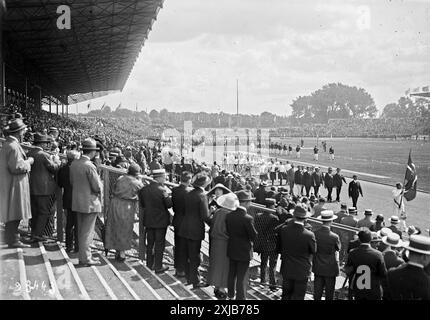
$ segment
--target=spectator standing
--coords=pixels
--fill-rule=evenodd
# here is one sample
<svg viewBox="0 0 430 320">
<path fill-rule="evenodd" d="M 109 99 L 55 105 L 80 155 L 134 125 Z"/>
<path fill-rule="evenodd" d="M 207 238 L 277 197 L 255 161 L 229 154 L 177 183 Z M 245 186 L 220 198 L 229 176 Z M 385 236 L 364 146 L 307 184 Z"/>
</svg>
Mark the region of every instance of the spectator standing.
<svg viewBox="0 0 430 320">
<path fill-rule="evenodd" d="M 141 218 L 146 229 L 147 255 L 146 265 L 157 273 L 162 273 L 169 269 L 167 266 L 163 266 L 163 255 L 165 247 L 165 237 L 167 229 L 170 223 L 170 214 L 168 209 L 172 207 L 172 201 L 164 184 L 166 179 L 166 171 L 161 166 L 153 167 L 151 173 L 154 180 L 150 184 L 142 188 L 139 192 L 139 199 L 143 212 Z"/>
<path fill-rule="evenodd" d="M 375 222 L 372 218 L 373 213 L 371 209 L 365 209 L 364 214 L 364 218 L 358 221 L 357 226 L 359 228 L 360 228 L 364 227 L 369 229 L 369 230 L 374 226 Z"/>
<path fill-rule="evenodd" d="M 246 281 L 250 261 L 253 257 L 253 242 L 257 234 L 254 225 L 254 219 L 247 213 L 247 209 L 253 199 L 249 192 L 241 190 L 237 194 L 240 204 L 240 205 L 236 210 L 227 215 L 226 220 L 226 228 L 228 236 L 228 241 L 227 256 L 229 257 L 230 261 L 228 280 L 228 297 L 232 300 L 236 295 L 236 300 L 246 300 Z"/>
<path fill-rule="evenodd" d="M 20 144 L 23 139 L 27 126 L 20 118 L 15 118 L 4 128 L 4 132 L 7 136 L 0 150 L 0 176 L 2 180 L 0 184 L 0 221 L 5 223 L 5 242 L 9 248 L 23 248 L 30 247 L 19 240 L 18 228 L 21 220 L 28 221 L 31 217 L 29 175 L 34 159 L 26 155 Z"/>
<path fill-rule="evenodd" d="M 34 158 L 34 162 L 30 176 L 30 191 L 31 199 L 32 221 L 31 219 L 32 238 L 35 242 L 40 241 L 47 241 L 42 236 L 49 219 L 55 214 L 55 193 L 56 185 L 55 176 L 59 169 L 61 163 L 58 157 L 55 158 L 45 150 L 50 150 L 51 141 L 47 135 L 36 133 L 34 136 L 34 148 L 32 148 L 28 154 L 30 157 Z"/>
<path fill-rule="evenodd" d="M 316 253 L 316 242 L 314 233 L 306 229 L 304 225 L 306 220 L 310 215 L 306 209 L 301 204 L 297 204 L 293 213 L 294 221 L 283 226 L 279 232 L 280 238 L 281 258 L 282 262 L 281 267 L 281 272 L 283 279 L 282 300 L 304 300 L 309 276 L 311 272 L 313 255 Z"/>
<path fill-rule="evenodd" d="M 315 231 L 316 247 L 316 253 L 313 259 L 313 272 L 315 276 L 314 281 L 314 300 L 321 300 L 322 294 L 325 288 L 325 300 L 333 300 L 335 288 L 336 278 L 339 274 L 339 253 L 341 246 L 339 236 L 330 230 L 333 219 L 334 221 L 338 217 L 332 213 L 334 212 L 330 210 L 321 211 L 321 215 L 316 219 L 322 221 L 322 225 L 319 229 Z"/>
<path fill-rule="evenodd" d="M 87 266 L 100 264 L 100 262 L 92 258 L 90 245 L 93 239 L 95 222 L 98 214 L 101 213 L 101 197 L 102 183 L 98 175 L 95 165 L 91 162 L 95 157 L 98 150 L 95 139 L 87 138 L 82 142 L 82 156 L 77 160 L 73 161 L 70 167 L 70 182 L 72 186 L 72 211 L 76 212 L 78 225 L 79 251 L 79 263 Z"/>
</svg>

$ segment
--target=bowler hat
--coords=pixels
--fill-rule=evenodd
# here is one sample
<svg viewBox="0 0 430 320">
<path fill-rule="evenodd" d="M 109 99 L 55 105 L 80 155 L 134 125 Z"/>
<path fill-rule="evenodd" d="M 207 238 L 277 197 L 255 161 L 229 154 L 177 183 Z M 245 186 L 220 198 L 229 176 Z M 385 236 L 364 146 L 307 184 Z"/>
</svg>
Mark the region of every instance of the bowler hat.
<svg viewBox="0 0 430 320">
<path fill-rule="evenodd" d="M 337 214 L 336 216 L 332 210 L 324 210 L 320 212 L 322 213 L 321 214 L 317 219 L 321 221 L 331 221 L 337 219 Z"/>
<path fill-rule="evenodd" d="M 8 124 L 4 129 L 5 132 L 10 133 L 14 133 L 22 130 L 26 128 L 28 126 L 23 122 L 22 118 L 16 118 L 8 123 Z"/>
<path fill-rule="evenodd" d="M 255 200 L 255 198 L 253 198 L 250 192 L 245 190 L 241 190 L 237 192 L 236 193 L 236 194 L 240 202 L 251 201 Z"/>
<path fill-rule="evenodd" d="M 233 211 L 237 209 L 239 205 L 239 201 L 236 195 L 235 194 L 230 192 L 231 193 L 224 194 L 219 197 L 216 201 L 216 202 L 220 207 L 225 208 L 229 210 Z"/>
<path fill-rule="evenodd" d="M 82 150 L 89 151 L 97 151 L 100 149 L 96 147 L 98 146 L 97 145 L 95 140 L 91 138 L 86 138 L 82 143 Z"/>
<path fill-rule="evenodd" d="M 382 239 L 382 242 L 387 245 L 393 247 L 402 247 L 404 244 L 400 237 L 397 233 L 391 232 L 391 233 L 386 236 L 385 235 Z"/>
<path fill-rule="evenodd" d="M 376 217 L 376 221 L 384 221 L 384 216 L 382 214 L 378 214 Z"/>
<path fill-rule="evenodd" d="M 405 243 L 404 248 L 408 249 L 408 250 L 427 255 L 430 255 L 430 237 L 428 237 L 421 235 L 411 235 L 408 243 Z"/>
<path fill-rule="evenodd" d="M 46 135 L 38 132 L 34 134 L 33 143 L 35 144 L 42 143 L 46 143 L 51 142 L 51 141 L 47 135 Z"/>
<path fill-rule="evenodd" d="M 301 204 L 297 204 L 294 209 L 293 214 L 294 217 L 298 218 L 303 219 L 307 218 L 311 216 L 311 213 L 306 210 Z"/>
</svg>

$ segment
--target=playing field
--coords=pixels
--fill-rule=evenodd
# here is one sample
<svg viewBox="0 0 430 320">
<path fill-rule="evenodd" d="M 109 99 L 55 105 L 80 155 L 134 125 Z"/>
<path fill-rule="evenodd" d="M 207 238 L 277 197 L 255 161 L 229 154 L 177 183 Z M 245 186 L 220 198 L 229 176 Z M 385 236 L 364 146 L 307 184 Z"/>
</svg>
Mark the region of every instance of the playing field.
<svg viewBox="0 0 430 320">
<path fill-rule="evenodd" d="M 348 170 L 344 175 L 351 176 L 352 172 L 356 172 L 361 180 L 365 180 L 387 184 L 394 184 L 398 181 L 403 183 L 409 151 L 411 149 L 412 159 L 417 169 L 418 177 L 418 189 L 426 192 L 430 192 L 430 143 L 427 141 L 407 141 L 380 139 L 354 138 L 332 138 L 324 139 L 319 138 L 319 159 L 318 164 L 325 166 L 339 167 Z M 304 138 L 304 147 L 301 152 L 301 161 L 313 164 L 317 163 L 313 160 L 313 149 L 316 144 L 316 138 Z M 299 138 L 281 139 L 281 143 L 290 144 L 295 150 L 295 146 L 301 142 Z M 335 161 L 329 160 L 328 148 L 332 145 L 335 151 Z M 327 151 L 325 154 L 321 145 L 321 141 L 327 141 Z M 294 150 L 292 156 L 283 157 L 295 162 L 295 152 Z"/>
</svg>

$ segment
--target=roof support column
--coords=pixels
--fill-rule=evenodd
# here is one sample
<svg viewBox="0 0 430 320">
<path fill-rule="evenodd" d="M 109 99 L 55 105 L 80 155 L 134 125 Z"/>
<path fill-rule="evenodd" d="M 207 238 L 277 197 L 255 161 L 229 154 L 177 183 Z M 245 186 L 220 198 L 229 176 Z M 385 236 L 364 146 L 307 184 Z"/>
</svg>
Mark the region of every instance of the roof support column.
<svg viewBox="0 0 430 320">
<path fill-rule="evenodd" d="M 6 102 L 6 97 L 5 76 L 5 65 L 4 61 L 3 44 L 3 20 L 5 8 L 5 2 L 2 0 L 0 0 L 0 106 L 4 106 Z"/>
<path fill-rule="evenodd" d="M 58 113 L 59 110 L 58 109 L 59 103 L 58 105 L 58 100 L 56 100 L 56 113 L 58 116 L 59 111 Z"/>
<path fill-rule="evenodd" d="M 62 102 L 62 117 L 64 117 L 64 105 Z"/>
<path fill-rule="evenodd" d="M 51 98 L 50 96 L 48 102 L 49 100 L 49 113 L 51 114 L 52 113 L 51 104 Z"/>
</svg>

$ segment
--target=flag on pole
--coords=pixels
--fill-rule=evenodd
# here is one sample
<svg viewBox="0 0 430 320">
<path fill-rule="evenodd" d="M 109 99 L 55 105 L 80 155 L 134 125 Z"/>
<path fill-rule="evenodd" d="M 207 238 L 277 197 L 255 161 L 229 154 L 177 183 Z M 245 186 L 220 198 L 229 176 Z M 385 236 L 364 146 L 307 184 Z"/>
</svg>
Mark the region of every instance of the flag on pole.
<svg viewBox="0 0 430 320">
<path fill-rule="evenodd" d="M 410 151 L 406 170 L 405 179 L 405 186 L 404 197 L 407 201 L 411 201 L 412 200 L 416 197 L 417 181 L 418 176 L 417 178 L 416 168 L 412 161 L 411 156 L 411 151 Z"/>
<path fill-rule="evenodd" d="M 121 107 L 121 102 L 115 110 L 116 111 L 120 109 Z"/>
</svg>

